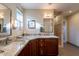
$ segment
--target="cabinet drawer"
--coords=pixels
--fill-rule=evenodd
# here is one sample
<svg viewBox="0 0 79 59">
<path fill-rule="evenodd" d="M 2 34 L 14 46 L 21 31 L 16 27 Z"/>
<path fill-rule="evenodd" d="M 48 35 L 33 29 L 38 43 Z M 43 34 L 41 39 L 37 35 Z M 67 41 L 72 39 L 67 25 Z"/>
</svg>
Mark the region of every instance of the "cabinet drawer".
<svg viewBox="0 0 79 59">
<path fill-rule="evenodd" d="M 45 39 L 45 46 L 57 47 L 58 45 L 58 41 L 56 39 L 50 38 L 52 39 Z"/>
</svg>

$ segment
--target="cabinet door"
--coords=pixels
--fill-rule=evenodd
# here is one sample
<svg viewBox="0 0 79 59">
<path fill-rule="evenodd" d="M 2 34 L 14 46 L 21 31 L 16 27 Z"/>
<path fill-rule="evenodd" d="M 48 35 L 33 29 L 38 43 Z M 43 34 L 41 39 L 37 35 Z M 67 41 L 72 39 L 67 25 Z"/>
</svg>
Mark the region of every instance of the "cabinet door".
<svg viewBox="0 0 79 59">
<path fill-rule="evenodd" d="M 45 50 L 44 43 L 44 39 L 40 38 L 38 40 L 38 49 L 39 53 L 38 51 L 39 56 L 44 56 L 45 55 L 45 51 L 43 50 Z"/>
<path fill-rule="evenodd" d="M 38 42 L 35 38 L 35 40 L 30 40 L 28 43 L 23 49 L 20 53 L 19 56 L 37 56 L 38 54 Z"/>
<path fill-rule="evenodd" d="M 31 56 L 37 56 L 38 54 L 38 40 L 36 39 L 32 40 L 31 40 L 30 44 L 31 43 L 30 49 L 31 49 L 30 53 L 31 51 Z"/>
<path fill-rule="evenodd" d="M 53 38 L 45 38 L 45 45 L 46 55 L 49 56 L 58 55 L 58 40 Z"/>
<path fill-rule="evenodd" d="M 26 56 L 30 55 L 30 45 L 32 45 L 28 42 L 27 44 L 18 55 L 19 56 Z"/>
</svg>

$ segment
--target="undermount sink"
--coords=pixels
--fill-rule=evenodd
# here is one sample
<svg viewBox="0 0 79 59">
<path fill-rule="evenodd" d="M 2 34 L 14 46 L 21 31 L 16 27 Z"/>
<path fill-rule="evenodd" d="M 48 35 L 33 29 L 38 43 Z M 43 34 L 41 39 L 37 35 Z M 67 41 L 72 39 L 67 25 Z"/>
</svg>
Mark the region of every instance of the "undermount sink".
<svg viewBox="0 0 79 59">
<path fill-rule="evenodd" d="M 5 38 L 2 40 L 0 40 L 0 45 L 3 46 L 4 46 L 9 44 L 13 41 L 8 39 L 9 38 Z M 0 50 L 0 52 L 1 52 L 1 51 Z"/>
</svg>

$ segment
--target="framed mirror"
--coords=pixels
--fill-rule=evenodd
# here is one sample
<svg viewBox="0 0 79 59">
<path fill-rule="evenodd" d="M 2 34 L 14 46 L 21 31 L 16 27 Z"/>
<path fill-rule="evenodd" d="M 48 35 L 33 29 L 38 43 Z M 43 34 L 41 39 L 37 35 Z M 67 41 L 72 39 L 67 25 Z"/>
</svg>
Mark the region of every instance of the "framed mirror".
<svg viewBox="0 0 79 59">
<path fill-rule="evenodd" d="M 0 36 L 4 36 L 11 35 L 11 11 L 8 7 L 3 4 L 0 4 Z"/>
</svg>

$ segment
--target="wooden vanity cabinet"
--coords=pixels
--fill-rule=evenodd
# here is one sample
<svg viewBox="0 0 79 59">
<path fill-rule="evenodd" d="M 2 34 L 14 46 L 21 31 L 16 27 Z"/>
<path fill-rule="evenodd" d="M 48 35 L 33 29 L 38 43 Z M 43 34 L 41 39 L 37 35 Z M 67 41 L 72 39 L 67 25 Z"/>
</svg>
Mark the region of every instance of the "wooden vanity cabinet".
<svg viewBox="0 0 79 59">
<path fill-rule="evenodd" d="M 38 41 L 39 51 L 39 55 L 44 56 L 54 56 L 58 55 L 58 39 L 54 38 L 56 39 L 50 38 L 39 38 Z"/>
<path fill-rule="evenodd" d="M 56 38 L 37 38 L 39 39 L 30 40 L 23 50 L 20 52 L 19 56 L 57 56 L 58 54 L 58 39 Z"/>
</svg>

